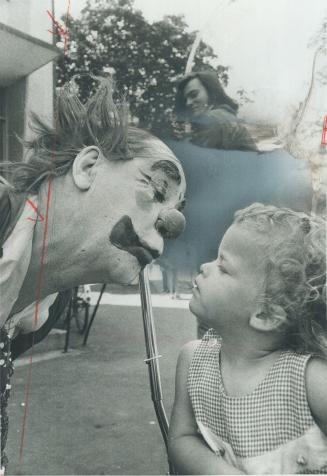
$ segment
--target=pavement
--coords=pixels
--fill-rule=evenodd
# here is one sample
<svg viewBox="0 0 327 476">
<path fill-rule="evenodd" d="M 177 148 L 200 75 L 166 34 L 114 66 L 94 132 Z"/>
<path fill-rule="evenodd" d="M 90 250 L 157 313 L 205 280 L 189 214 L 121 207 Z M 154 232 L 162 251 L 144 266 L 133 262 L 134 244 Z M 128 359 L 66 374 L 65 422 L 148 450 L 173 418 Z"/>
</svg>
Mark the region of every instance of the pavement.
<svg viewBox="0 0 327 476">
<path fill-rule="evenodd" d="M 58 349 L 53 349 L 47 339 L 41 343 L 42 351 L 34 354 L 31 367 L 29 355 L 17 360 L 12 381 L 12 392 L 9 405 L 10 427 L 7 445 L 7 452 L 10 462 L 7 475 L 34 475 L 167 474 L 168 468 L 165 449 L 151 399 L 147 366 L 144 362 L 145 352 L 143 328 L 139 297 L 132 293 L 122 294 L 110 292 L 105 293 L 89 337 L 87 347 L 82 347 L 82 338 L 73 326 L 69 353 L 62 353 L 63 339 Z M 155 319 L 159 352 L 162 356 L 160 365 L 164 404 L 169 417 L 173 403 L 175 366 L 180 347 L 196 336 L 196 321 L 188 310 L 188 295 L 184 294 L 181 299 L 173 299 L 167 295 L 153 295 L 153 308 Z M 96 300 L 99 291 L 93 291 L 90 296 L 93 304 Z M 24 426 L 24 413 L 26 413 L 26 421 Z M 30 385 L 27 389 L 30 372 Z"/>
</svg>

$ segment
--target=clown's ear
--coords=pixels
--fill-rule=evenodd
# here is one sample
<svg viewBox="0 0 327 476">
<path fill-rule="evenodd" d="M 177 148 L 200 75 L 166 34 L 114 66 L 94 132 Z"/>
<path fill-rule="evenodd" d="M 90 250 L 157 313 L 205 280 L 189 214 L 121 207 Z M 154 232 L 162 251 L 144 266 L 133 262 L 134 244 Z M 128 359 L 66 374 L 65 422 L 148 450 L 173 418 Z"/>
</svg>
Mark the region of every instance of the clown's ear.
<svg viewBox="0 0 327 476">
<path fill-rule="evenodd" d="M 95 146 L 90 146 L 82 149 L 75 158 L 73 164 L 72 171 L 73 180 L 78 189 L 85 191 L 89 189 L 94 179 L 96 174 L 94 165 L 98 162 L 97 161 L 101 154 L 99 148 Z"/>
</svg>

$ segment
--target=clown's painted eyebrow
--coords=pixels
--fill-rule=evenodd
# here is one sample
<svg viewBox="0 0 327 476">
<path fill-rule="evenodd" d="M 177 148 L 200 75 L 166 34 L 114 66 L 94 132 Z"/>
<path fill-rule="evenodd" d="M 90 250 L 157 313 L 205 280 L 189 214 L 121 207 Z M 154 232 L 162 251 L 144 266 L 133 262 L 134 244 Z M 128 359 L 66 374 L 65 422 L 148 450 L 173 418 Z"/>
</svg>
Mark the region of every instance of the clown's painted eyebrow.
<svg viewBox="0 0 327 476">
<path fill-rule="evenodd" d="M 168 177 L 177 182 L 178 186 L 181 182 L 181 178 L 180 173 L 177 166 L 171 161 L 167 160 L 161 160 L 154 162 L 155 163 L 151 166 L 151 170 L 154 171 L 160 170 L 165 173 Z"/>
</svg>

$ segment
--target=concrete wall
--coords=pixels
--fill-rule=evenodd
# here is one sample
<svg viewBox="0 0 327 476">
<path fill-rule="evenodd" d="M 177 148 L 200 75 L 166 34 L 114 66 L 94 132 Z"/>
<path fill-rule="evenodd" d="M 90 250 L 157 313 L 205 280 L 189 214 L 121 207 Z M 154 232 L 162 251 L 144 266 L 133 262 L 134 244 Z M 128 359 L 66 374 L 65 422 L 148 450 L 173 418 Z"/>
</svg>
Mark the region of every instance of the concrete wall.
<svg viewBox="0 0 327 476">
<path fill-rule="evenodd" d="M 6 97 L 8 108 L 9 150 L 9 160 L 17 160 L 22 154 L 21 146 L 14 140 L 15 133 L 25 138 L 30 138 L 32 133 L 29 127 L 29 117 L 31 110 L 52 123 L 53 117 L 53 64 L 49 63 L 31 74 L 23 80 L 19 81 L 7 88 Z M 53 42 L 53 35 L 48 31 L 53 25 L 46 10 L 52 11 L 52 0 L 0 0 L 0 22 L 12 27 L 34 37 L 49 43 Z"/>
<path fill-rule="evenodd" d="M 25 137 L 29 138 L 32 133 L 29 127 L 29 120 L 30 112 L 33 111 L 50 123 L 52 123 L 53 117 L 53 64 L 49 63 L 27 77 L 27 86 L 25 110 Z"/>
<path fill-rule="evenodd" d="M 22 79 L 17 81 L 11 86 L 6 89 L 6 98 L 8 133 L 8 155 L 7 159 L 11 161 L 18 161 L 22 160 L 23 152 L 23 147 L 17 137 L 24 138 L 25 136 L 25 119 L 26 91 L 27 91 L 25 78 Z"/>
<path fill-rule="evenodd" d="M 52 4 L 51 0 L 1 0 L 0 5 L 0 22 L 17 29 L 34 37 L 50 43 L 52 42 L 52 35 L 47 31 L 51 26 L 51 21 L 46 11 L 52 9 Z"/>
</svg>

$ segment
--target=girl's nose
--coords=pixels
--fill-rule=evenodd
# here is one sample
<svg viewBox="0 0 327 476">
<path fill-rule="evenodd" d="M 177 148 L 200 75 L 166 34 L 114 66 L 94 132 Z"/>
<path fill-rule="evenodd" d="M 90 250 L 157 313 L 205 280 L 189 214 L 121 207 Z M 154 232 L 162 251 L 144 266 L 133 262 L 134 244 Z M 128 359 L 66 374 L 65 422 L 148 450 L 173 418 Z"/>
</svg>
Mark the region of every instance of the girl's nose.
<svg viewBox="0 0 327 476">
<path fill-rule="evenodd" d="M 156 224 L 156 228 L 163 238 L 175 239 L 184 231 L 185 225 L 185 219 L 182 213 L 175 209 L 165 209 L 160 212 Z"/>
<path fill-rule="evenodd" d="M 193 99 L 191 98 L 187 98 L 186 101 L 186 106 L 189 106 L 193 104 Z"/>
</svg>

